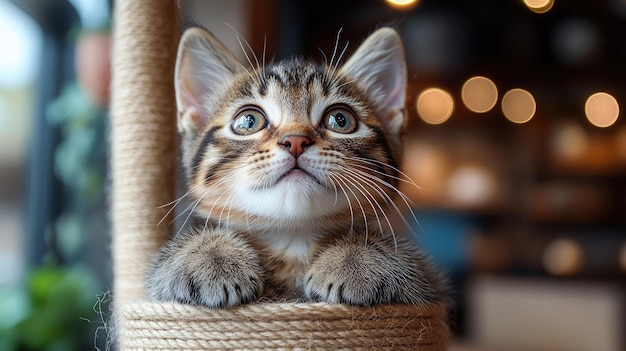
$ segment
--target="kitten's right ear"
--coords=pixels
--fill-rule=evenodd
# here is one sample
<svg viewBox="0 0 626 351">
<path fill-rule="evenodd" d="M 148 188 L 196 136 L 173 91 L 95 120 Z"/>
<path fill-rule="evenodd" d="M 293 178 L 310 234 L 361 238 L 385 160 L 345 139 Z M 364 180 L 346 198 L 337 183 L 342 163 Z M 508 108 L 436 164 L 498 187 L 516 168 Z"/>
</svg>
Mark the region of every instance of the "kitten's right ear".
<svg viewBox="0 0 626 351">
<path fill-rule="evenodd" d="M 204 126 L 228 84 L 232 79 L 242 68 L 241 64 L 228 49 L 210 33 L 198 26 L 185 31 L 179 45 L 175 73 L 175 85 L 179 131 L 185 131 L 196 130 Z"/>
</svg>

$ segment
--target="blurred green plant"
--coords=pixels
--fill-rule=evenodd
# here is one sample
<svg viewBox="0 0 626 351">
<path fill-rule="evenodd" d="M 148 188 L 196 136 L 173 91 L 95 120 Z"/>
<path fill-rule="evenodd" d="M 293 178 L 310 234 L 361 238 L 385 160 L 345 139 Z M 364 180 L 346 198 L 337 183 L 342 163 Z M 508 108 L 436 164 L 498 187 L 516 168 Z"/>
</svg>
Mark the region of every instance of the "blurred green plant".
<svg viewBox="0 0 626 351">
<path fill-rule="evenodd" d="M 102 323 L 98 311 L 94 310 L 96 293 L 99 286 L 91 274 L 81 267 L 61 268 L 48 265 L 30 272 L 25 284 L 20 289 L 0 290 L 0 351 L 61 351 L 93 349 L 94 332 Z"/>
<path fill-rule="evenodd" d="M 77 83 L 72 83 L 65 88 L 60 96 L 48 107 L 47 116 L 50 122 L 60 127 L 63 138 L 55 150 L 54 167 L 56 175 L 64 185 L 66 205 L 63 212 L 54 225 L 56 235 L 54 245 L 63 261 L 73 261 L 82 250 L 88 228 L 89 213 L 103 197 L 106 167 L 105 132 L 107 119 L 102 109 L 97 106 Z"/>
<path fill-rule="evenodd" d="M 0 351 L 64 351 L 97 349 L 97 331 L 106 327 L 106 318 L 102 310 L 93 308 L 108 303 L 100 298 L 102 285 L 80 260 L 86 241 L 91 230 L 89 221 L 91 213 L 102 210 L 102 204 L 107 161 L 105 135 L 107 119 L 104 110 L 96 105 L 77 83 L 72 83 L 64 88 L 60 96 L 47 107 L 47 118 L 51 124 L 58 126 L 62 134 L 62 139 L 55 150 L 54 161 L 55 173 L 63 185 L 63 212 L 55 222 L 46 255 L 47 264 L 31 269 L 22 285 L 9 289 L 0 287 Z"/>
</svg>

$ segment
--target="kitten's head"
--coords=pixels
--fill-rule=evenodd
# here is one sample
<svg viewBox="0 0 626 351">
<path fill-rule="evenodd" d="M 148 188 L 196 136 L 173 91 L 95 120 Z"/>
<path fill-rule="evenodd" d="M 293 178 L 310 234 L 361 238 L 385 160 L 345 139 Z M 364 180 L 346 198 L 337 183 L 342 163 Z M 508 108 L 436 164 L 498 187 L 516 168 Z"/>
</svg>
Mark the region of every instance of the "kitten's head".
<svg viewBox="0 0 626 351">
<path fill-rule="evenodd" d="M 175 85 L 184 164 L 190 191 L 200 214 L 221 220 L 225 224 L 245 229 L 253 223 L 282 222 L 291 225 L 301 220 L 363 222 L 363 216 L 374 218 L 387 208 L 395 194 L 402 146 L 401 136 L 405 123 L 406 68 L 401 40 L 394 29 L 385 28 L 374 31 L 343 66 L 319 65 L 298 58 L 252 68 L 242 65 L 214 36 L 199 28 L 191 28 L 182 37 L 177 60 Z"/>
</svg>

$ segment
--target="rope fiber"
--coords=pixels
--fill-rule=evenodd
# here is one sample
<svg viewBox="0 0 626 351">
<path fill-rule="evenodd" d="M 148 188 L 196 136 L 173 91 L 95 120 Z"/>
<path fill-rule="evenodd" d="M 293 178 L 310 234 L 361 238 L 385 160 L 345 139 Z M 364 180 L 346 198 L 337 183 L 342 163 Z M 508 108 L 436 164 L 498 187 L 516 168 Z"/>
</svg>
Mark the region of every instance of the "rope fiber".
<svg viewBox="0 0 626 351">
<path fill-rule="evenodd" d="M 166 215 L 167 211 L 163 206 L 171 201 L 174 196 L 176 145 L 176 113 L 174 95 L 174 69 L 178 31 L 176 2 L 172 0 L 126 0 L 116 2 L 114 15 L 111 102 L 112 215 L 113 229 L 114 295 L 116 303 L 142 298 L 145 273 L 155 251 L 162 246 L 172 232 L 167 218 L 157 225 Z"/>
<path fill-rule="evenodd" d="M 304 349 L 327 350 L 445 350 L 448 333 L 445 309 L 441 306 L 431 306 L 427 307 L 387 305 L 371 307 L 355 307 L 335 304 L 317 303 L 262 303 L 246 305 L 231 309 L 212 309 L 188 305 L 145 303 L 125 305 L 122 313 L 128 338 L 120 339 L 120 345 L 126 350 L 283 350 Z"/>
</svg>

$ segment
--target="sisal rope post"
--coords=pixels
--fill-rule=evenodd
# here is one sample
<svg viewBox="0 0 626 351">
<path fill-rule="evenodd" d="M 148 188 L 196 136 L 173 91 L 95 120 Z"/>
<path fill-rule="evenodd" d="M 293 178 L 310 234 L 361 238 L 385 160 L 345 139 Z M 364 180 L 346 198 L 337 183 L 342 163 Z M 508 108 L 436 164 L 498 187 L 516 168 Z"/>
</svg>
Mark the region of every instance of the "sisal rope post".
<svg viewBox="0 0 626 351">
<path fill-rule="evenodd" d="M 405 350 L 438 351 L 445 350 L 448 333 L 445 308 L 441 306 L 422 307 L 410 305 L 383 305 L 371 307 L 356 307 L 336 304 L 318 303 L 262 303 L 242 306 L 231 309 L 213 309 L 169 303 L 161 304 L 143 302 L 130 305 L 123 311 L 129 337 L 120 339 L 120 347 L 128 351 L 151 350 L 333 350 Z"/>
<path fill-rule="evenodd" d="M 171 230 L 164 205 L 172 201 L 174 195 L 176 132 L 176 113 L 174 95 L 174 70 L 178 33 L 177 9 L 175 0 L 124 0 L 115 2 L 113 36 L 111 110 L 112 208 L 114 280 L 114 296 L 116 304 L 143 298 L 145 274 L 153 254 L 168 238 Z"/>
</svg>

